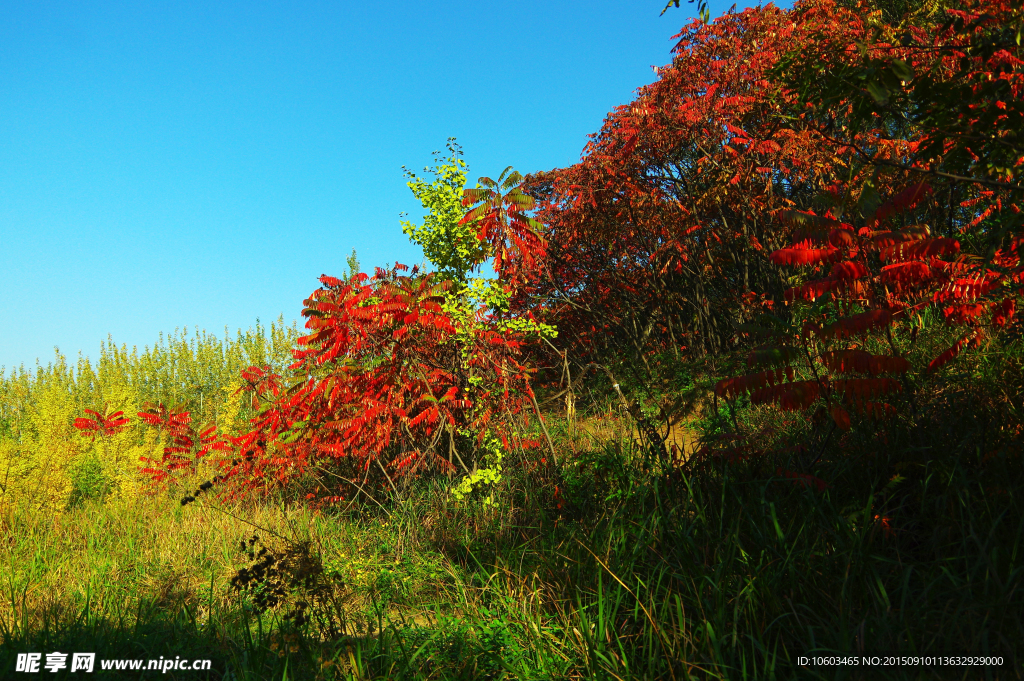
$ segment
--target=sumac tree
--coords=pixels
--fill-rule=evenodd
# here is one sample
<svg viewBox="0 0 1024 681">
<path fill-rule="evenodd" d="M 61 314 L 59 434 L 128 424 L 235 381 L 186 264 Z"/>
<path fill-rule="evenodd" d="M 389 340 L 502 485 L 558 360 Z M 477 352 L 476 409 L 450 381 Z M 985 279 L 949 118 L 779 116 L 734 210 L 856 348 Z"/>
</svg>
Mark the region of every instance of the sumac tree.
<svg viewBox="0 0 1024 681">
<path fill-rule="evenodd" d="M 541 226 L 526 214 L 533 202 L 521 189 L 521 176 L 506 170 L 496 183 L 484 177 L 478 189 L 464 189 L 465 174 L 458 147 L 449 139 L 450 163 L 439 163 L 429 184 L 407 172 L 410 188 L 430 212 L 421 226 L 405 223 L 405 230 L 439 269 L 428 274 L 396 264 L 395 268 L 341 278 L 324 275 L 303 309 L 308 334 L 300 338 L 286 376 L 276 375 L 267 367 L 252 367 L 242 372 L 243 386 L 255 411 L 250 430 L 237 437 L 221 437 L 211 447 L 222 452 L 217 480 L 230 482 L 232 493 L 261 490 L 301 478 L 314 481 L 312 497 L 336 501 L 347 495 L 396 486 L 398 479 L 434 471 L 471 474 L 482 465 L 498 465 L 526 422 L 523 406 L 535 403 L 529 381 L 531 371 L 522 359 L 522 345 L 539 334 L 551 336 L 554 329 L 535 320 L 519 303 L 521 293 L 544 250 Z M 468 277 L 493 256 L 498 279 Z"/>
<path fill-rule="evenodd" d="M 937 11 L 908 2 L 909 14 L 895 23 L 871 4 L 808 0 L 788 11 L 769 6 L 690 23 L 678 36 L 674 60 L 630 104 L 612 111 L 577 165 L 529 177 L 529 190 L 538 200 L 549 243 L 544 287 L 564 345 L 584 362 L 611 356 L 641 367 L 666 349 L 706 355 L 736 350 L 749 354 L 749 373 L 719 382 L 717 397 L 829 415 L 835 428 L 848 428 L 859 418 L 882 419 L 904 406 L 913 409 L 915 370 L 925 376 L 1013 323 L 1022 272 L 1018 249 L 1024 236 L 1020 178 L 1024 157 L 1020 136 L 1024 84 L 1020 54 L 1022 7 L 1003 0 L 977 0 Z M 926 326 L 930 339 L 949 335 L 934 319 L 961 329 L 947 349 L 912 367 L 907 352 Z"/>
<path fill-rule="evenodd" d="M 770 254 L 774 263 L 819 275 L 803 276 L 783 293 L 789 308 L 788 332 L 771 334 L 776 342 L 750 354 L 751 360 L 780 360 L 787 346 L 798 345 L 802 351 L 784 360 L 777 376 L 756 379 L 757 374 L 719 382 L 716 393 L 724 397 L 745 386 L 753 403 L 774 403 L 784 409 L 808 408 L 819 403 L 839 429 L 851 428 L 849 408 L 874 420 L 897 412 L 886 396 L 910 389 L 914 382 L 878 376 L 907 373 L 912 367 L 894 343 L 894 329 L 900 326 L 907 337 L 903 354 L 908 354 L 924 323 L 923 314 L 963 329 L 954 343 L 919 368 L 926 374 L 937 371 L 964 351 L 1001 332 L 1014 318 L 1023 270 L 1019 250 L 1024 237 L 1021 175 L 1024 151 L 1019 135 L 1024 84 L 1019 38 L 1024 13 L 1019 6 L 994 0 L 972 2 L 936 18 L 923 12 L 906 16 L 899 27 L 880 22 L 877 13 L 848 11 L 819 2 L 799 4 L 792 16 L 806 32 L 812 45 L 786 54 L 774 72 L 799 103 L 801 125 L 818 137 L 817 145 L 834 153 L 841 165 L 815 203 L 820 213 L 790 210 L 776 213 L 781 233 L 789 235 L 791 244 Z M 891 356 L 875 356 L 857 348 L 855 340 L 888 346 Z"/>
</svg>

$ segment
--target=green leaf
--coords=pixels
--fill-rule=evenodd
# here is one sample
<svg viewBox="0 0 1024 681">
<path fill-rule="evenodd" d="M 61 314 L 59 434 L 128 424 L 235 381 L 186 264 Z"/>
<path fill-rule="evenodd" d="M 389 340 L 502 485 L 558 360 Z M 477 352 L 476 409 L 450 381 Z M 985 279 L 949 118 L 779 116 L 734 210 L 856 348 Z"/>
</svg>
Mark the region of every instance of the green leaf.
<svg viewBox="0 0 1024 681">
<path fill-rule="evenodd" d="M 872 182 L 866 182 L 858 200 L 858 206 L 862 215 L 866 218 L 872 217 L 877 211 L 882 202 L 881 196 Z"/>
<path fill-rule="evenodd" d="M 914 73 L 910 66 L 903 60 L 897 59 L 891 63 L 891 69 L 894 75 L 901 81 L 908 82 L 914 78 Z"/>
<path fill-rule="evenodd" d="M 748 354 L 747 361 L 748 365 L 752 366 L 756 365 L 771 366 L 785 365 L 790 363 L 801 356 L 802 352 L 800 348 L 792 347 L 779 346 L 775 347 L 759 348 L 752 351 Z"/>
<path fill-rule="evenodd" d="M 877 80 L 870 80 L 866 85 L 868 92 L 874 101 L 880 105 L 886 105 L 889 100 L 889 92 L 881 82 Z"/>
<path fill-rule="evenodd" d="M 522 183 L 523 178 L 518 171 L 513 171 L 505 180 L 502 186 L 502 191 L 506 192 Z M 513 167 L 509 165 L 502 174 L 503 175 Z"/>
</svg>

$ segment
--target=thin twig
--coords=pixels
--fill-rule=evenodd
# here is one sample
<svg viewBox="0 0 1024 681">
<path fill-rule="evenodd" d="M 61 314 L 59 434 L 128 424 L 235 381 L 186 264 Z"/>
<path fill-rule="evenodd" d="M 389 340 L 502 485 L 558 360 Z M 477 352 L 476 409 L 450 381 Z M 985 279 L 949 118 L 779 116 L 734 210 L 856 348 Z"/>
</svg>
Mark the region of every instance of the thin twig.
<svg viewBox="0 0 1024 681">
<path fill-rule="evenodd" d="M 390 512 L 382 504 L 366 491 L 364 487 L 357 482 L 318 466 L 317 469 L 327 474 L 335 477 L 354 486 L 363 494 L 379 506 L 390 516 Z M 349 504 L 349 508 L 355 500 Z"/>
<path fill-rule="evenodd" d="M 374 460 L 378 465 L 387 479 L 395 493 L 400 500 L 401 495 L 390 476 L 386 471 L 383 466 L 380 462 L 379 458 L 375 458 Z"/>
<path fill-rule="evenodd" d="M 552 455 L 552 459 L 557 469 L 559 467 L 557 455 L 553 446 L 553 444 L 541 414 L 535 397 L 533 391 L 528 388 L 529 393 L 539 421 Z"/>
<path fill-rule="evenodd" d="M 275 536 L 290 544 L 295 544 L 294 540 L 289 539 L 272 530 L 261 526 L 251 521 L 233 514 L 218 506 L 213 504 L 208 501 L 204 501 L 204 506 L 211 508 L 224 514 L 234 519 L 249 525 L 257 529 Z"/>
<path fill-rule="evenodd" d="M 450 443 L 450 453 L 453 453 L 459 461 L 467 475 L 472 471 L 470 471 L 459 454 L 455 445 L 454 438 L 453 427 L 449 424 L 448 430 Z"/>
</svg>

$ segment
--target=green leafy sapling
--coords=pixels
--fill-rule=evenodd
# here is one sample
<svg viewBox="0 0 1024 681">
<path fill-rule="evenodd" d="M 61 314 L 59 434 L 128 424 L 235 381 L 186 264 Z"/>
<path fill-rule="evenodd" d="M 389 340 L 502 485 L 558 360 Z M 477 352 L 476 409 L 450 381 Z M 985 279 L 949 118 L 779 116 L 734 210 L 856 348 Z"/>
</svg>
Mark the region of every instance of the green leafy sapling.
<svg viewBox="0 0 1024 681">
<path fill-rule="evenodd" d="M 413 242 L 421 246 L 427 259 L 435 266 L 440 274 L 453 282 L 442 308 L 459 330 L 457 337 L 464 351 L 472 345 L 469 341 L 483 323 L 478 312 L 488 309 L 494 315 L 489 324 L 497 324 L 502 331 L 551 338 L 556 335 L 554 327 L 530 319 L 506 315 L 510 294 L 501 280 L 469 276 L 492 255 L 487 241 L 478 238 L 479 220 L 463 220 L 467 210 L 464 198 L 471 195 L 478 202 L 484 200 L 488 187 L 477 186 L 474 190 L 465 190 L 468 166 L 462 159 L 462 150 L 453 136 L 446 141 L 450 155 L 445 161 L 440 158 L 441 152 L 434 151 L 435 169 L 424 168 L 424 172 L 433 175 L 433 181 L 428 183 L 403 166 L 411 190 L 429 212 L 420 226 L 407 221 L 402 222 L 403 230 Z M 482 177 L 487 186 L 495 184 Z M 510 168 L 499 179 L 504 181 Z M 503 197 L 496 195 L 500 207 Z M 516 178 L 520 177 L 518 173 L 511 173 Z"/>
<path fill-rule="evenodd" d="M 462 150 L 453 137 L 447 140 L 448 158 L 441 158 L 441 152 L 434 152 L 435 167 L 423 170 L 433 178 L 422 179 L 403 166 L 410 189 L 428 212 L 420 226 L 403 220 L 403 231 L 422 248 L 426 257 L 441 276 L 451 281 L 440 308 L 452 322 L 455 332 L 453 340 L 456 366 L 451 367 L 466 398 L 472 403 L 492 389 L 474 367 L 474 357 L 480 350 L 480 339 L 496 331 L 505 336 L 536 337 L 555 337 L 555 328 L 511 311 L 512 284 L 504 279 L 473 276 L 494 254 L 492 250 L 497 239 L 485 239 L 487 230 L 495 231 L 508 219 L 509 207 L 522 193 L 519 189 L 520 176 L 507 170 L 500 178 L 508 187 L 482 177 L 476 189 L 466 189 L 468 166 L 462 159 Z M 500 481 L 502 454 L 500 440 L 490 432 L 476 451 L 468 452 L 466 475 L 452 491 L 460 500 L 480 486 L 491 487 Z M 476 438 L 467 430 L 457 427 L 461 441 L 470 446 Z M 467 211 L 474 210 L 482 216 L 477 219 L 467 218 Z M 473 204 L 483 204 L 484 208 L 469 208 Z M 493 496 L 487 496 L 488 503 L 493 503 Z"/>
<path fill-rule="evenodd" d="M 346 258 L 347 270 L 345 277 L 345 279 L 351 280 L 354 277 L 360 273 L 360 265 L 355 248 L 353 248 L 352 253 Z"/>
<path fill-rule="evenodd" d="M 459 501 L 463 501 L 472 494 L 475 489 L 488 488 L 488 493 L 483 502 L 485 506 L 491 506 L 495 504 L 494 495 L 494 488 L 501 481 L 503 468 L 502 463 L 504 457 L 501 440 L 488 432 L 484 442 L 484 450 L 482 460 L 483 467 L 476 468 L 460 480 L 459 484 L 452 488 L 452 494 Z"/>
<path fill-rule="evenodd" d="M 433 153 L 436 160 L 434 169 L 424 168 L 424 172 L 433 176 L 433 180 L 429 182 L 403 166 L 408 186 L 428 211 L 421 226 L 402 220 L 401 227 L 411 240 L 422 248 L 425 256 L 438 270 L 440 274 L 452 281 L 454 291 L 465 287 L 469 274 L 487 258 L 487 245 L 477 238 L 475 223 L 460 224 L 464 215 L 463 196 L 467 178 L 468 166 L 462 159 L 462 150 L 453 137 L 446 142 L 450 157 L 442 160 L 440 150 Z"/>
</svg>

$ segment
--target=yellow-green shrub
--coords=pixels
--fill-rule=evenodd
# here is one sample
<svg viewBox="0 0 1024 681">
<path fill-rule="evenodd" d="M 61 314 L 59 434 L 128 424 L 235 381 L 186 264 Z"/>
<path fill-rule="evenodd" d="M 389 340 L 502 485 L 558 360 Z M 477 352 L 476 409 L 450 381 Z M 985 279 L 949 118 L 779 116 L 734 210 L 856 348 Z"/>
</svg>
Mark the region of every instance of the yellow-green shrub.
<svg viewBox="0 0 1024 681">
<path fill-rule="evenodd" d="M 78 409 L 69 390 L 57 381 L 44 386 L 34 401 L 33 408 L 28 410 L 19 443 L 7 439 L 0 448 L 0 463 L 6 480 L 4 497 L 6 501 L 22 500 L 39 507 L 63 508 L 71 495 L 73 486 L 70 474 L 74 459 L 83 449 L 81 439 L 72 424 Z"/>
<path fill-rule="evenodd" d="M 234 394 L 241 385 L 240 371 L 251 365 L 269 365 L 279 373 L 290 360 L 290 350 L 298 333 L 296 327 L 286 327 L 280 319 L 268 329 L 261 326 L 220 339 L 205 332 L 176 331 L 141 351 L 105 342 L 95 364 L 82 356 L 72 368 L 58 351 L 50 364 L 29 371 L 22 367 L 8 373 L 0 367 L 0 507 L 26 501 L 38 507 L 61 508 L 80 499 L 92 497 L 131 498 L 137 494 L 140 457 L 159 459 L 164 445 L 157 434 L 136 418 L 148 401 L 176 404 L 191 412 L 195 424 L 214 422 L 228 435 L 242 431 L 252 411 L 241 396 Z M 84 415 L 87 408 L 103 414 L 121 411 L 133 421 L 124 431 L 108 437 L 83 438 L 74 427 L 74 418 Z"/>
</svg>

